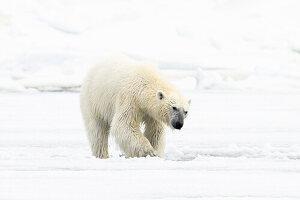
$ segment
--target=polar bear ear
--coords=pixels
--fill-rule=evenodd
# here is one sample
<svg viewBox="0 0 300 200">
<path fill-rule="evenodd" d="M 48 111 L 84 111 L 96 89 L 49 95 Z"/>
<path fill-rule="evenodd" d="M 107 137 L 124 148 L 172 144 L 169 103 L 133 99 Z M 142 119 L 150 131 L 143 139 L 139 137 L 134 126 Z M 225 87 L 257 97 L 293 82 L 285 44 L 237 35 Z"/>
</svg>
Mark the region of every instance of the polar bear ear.
<svg viewBox="0 0 300 200">
<path fill-rule="evenodd" d="M 163 91 L 159 90 L 158 89 L 156 96 L 157 94 L 157 98 L 160 100 L 161 100 L 165 97 L 165 93 Z"/>
<path fill-rule="evenodd" d="M 189 106 L 191 103 L 191 99 L 189 99 L 188 102 Z"/>
</svg>

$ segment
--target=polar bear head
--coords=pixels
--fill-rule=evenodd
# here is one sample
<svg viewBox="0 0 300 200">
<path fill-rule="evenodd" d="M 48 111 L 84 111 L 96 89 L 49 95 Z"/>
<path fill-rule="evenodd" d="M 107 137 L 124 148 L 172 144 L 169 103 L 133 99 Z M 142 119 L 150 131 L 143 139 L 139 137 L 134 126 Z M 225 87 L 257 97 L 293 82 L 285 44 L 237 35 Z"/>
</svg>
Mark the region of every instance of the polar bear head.
<svg viewBox="0 0 300 200">
<path fill-rule="evenodd" d="M 184 124 L 184 120 L 187 116 L 189 112 L 189 109 L 191 101 L 190 99 L 188 100 L 182 96 L 179 92 L 171 92 L 168 94 L 161 90 L 158 90 L 156 95 L 160 103 L 160 107 L 159 114 L 158 114 L 163 122 L 173 129 L 180 129 L 182 128 Z"/>
</svg>

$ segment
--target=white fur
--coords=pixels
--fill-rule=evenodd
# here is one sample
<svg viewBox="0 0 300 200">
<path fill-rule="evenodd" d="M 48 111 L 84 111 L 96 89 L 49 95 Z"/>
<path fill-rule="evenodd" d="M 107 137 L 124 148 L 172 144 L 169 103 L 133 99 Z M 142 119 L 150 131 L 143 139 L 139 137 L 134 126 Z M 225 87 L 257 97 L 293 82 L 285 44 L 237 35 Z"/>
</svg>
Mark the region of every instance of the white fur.
<svg viewBox="0 0 300 200">
<path fill-rule="evenodd" d="M 165 145 L 164 123 L 170 126 L 170 107 L 174 104 L 188 110 L 189 104 L 187 100 L 164 78 L 156 67 L 149 63 L 138 63 L 125 59 L 111 59 L 91 69 L 82 87 L 80 96 L 81 100 L 81 109 L 88 137 L 93 155 L 100 158 L 108 158 L 108 135 L 111 134 L 115 137 L 116 142 L 124 153 L 129 157 L 154 156 L 163 156 Z M 145 130 L 144 135 L 140 129 L 141 124 L 145 124 Z M 158 95 L 164 98 L 158 98 Z"/>
</svg>

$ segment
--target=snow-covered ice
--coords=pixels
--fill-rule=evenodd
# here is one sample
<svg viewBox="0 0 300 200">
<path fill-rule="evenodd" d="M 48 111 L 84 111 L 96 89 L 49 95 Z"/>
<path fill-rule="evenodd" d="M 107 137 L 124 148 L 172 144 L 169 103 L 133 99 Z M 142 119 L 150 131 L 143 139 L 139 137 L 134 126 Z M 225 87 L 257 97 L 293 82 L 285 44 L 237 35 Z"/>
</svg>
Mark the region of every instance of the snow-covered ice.
<svg viewBox="0 0 300 200">
<path fill-rule="evenodd" d="M 166 153 L 165 158 L 135 158 L 127 159 L 121 156 L 111 137 L 109 149 L 111 158 L 106 160 L 97 159 L 91 156 L 80 113 L 78 93 L 14 93 L 0 94 L 0 199 L 138 199 L 264 199 L 300 199 L 300 169 L 300 93 L 220 91 L 192 91 L 184 93 L 193 99 L 189 117 L 181 131 L 168 131 Z"/>
</svg>

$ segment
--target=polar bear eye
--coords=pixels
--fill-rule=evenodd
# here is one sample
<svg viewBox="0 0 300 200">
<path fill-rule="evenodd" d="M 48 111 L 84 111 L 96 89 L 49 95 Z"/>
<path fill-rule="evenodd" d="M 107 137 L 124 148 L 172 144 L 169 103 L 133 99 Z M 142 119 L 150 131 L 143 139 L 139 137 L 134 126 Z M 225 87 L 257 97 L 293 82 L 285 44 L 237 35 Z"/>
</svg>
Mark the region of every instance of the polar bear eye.
<svg viewBox="0 0 300 200">
<path fill-rule="evenodd" d="M 172 107 L 172 108 L 175 112 L 177 109 L 176 107 Z"/>
<path fill-rule="evenodd" d="M 187 115 L 188 111 L 184 111 L 185 115 Z"/>
</svg>

